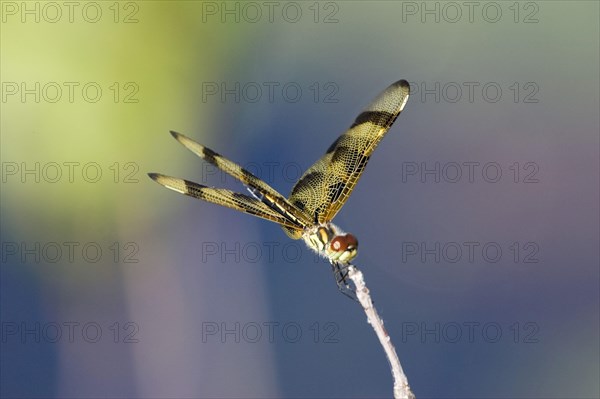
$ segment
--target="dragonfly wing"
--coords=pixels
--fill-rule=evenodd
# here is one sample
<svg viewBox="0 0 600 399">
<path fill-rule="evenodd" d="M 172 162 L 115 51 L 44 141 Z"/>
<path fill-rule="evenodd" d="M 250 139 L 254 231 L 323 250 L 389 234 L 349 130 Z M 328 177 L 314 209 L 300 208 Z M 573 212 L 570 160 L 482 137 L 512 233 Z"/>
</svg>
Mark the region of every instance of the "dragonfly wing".
<svg viewBox="0 0 600 399">
<path fill-rule="evenodd" d="M 191 151 L 203 159 L 246 185 L 252 194 L 259 200 L 280 214 L 284 214 L 298 224 L 305 226 L 310 223 L 310 220 L 303 212 L 293 205 L 282 195 L 265 182 L 257 177 L 234 162 L 229 160 L 221 155 L 182 134 L 172 131 L 171 132 L 174 138 Z"/>
<path fill-rule="evenodd" d="M 314 223 L 325 223 L 331 221 L 347 200 L 364 170 L 373 152 L 403 109 L 408 99 L 410 88 L 408 82 L 403 79 L 391 85 L 376 97 L 374 101 L 357 117 L 349 129 L 335 140 L 327 150 L 325 155 L 309 168 L 296 183 L 289 198 L 289 202 L 311 217 Z"/>
<path fill-rule="evenodd" d="M 276 211 L 260 200 L 244 194 L 234 192 L 229 190 L 204 186 L 197 183 L 156 173 L 150 173 L 149 176 L 158 183 L 170 189 L 192 197 L 247 213 L 261 218 L 275 222 L 292 230 L 302 230 L 303 226 L 295 222 L 295 221 Z"/>
</svg>

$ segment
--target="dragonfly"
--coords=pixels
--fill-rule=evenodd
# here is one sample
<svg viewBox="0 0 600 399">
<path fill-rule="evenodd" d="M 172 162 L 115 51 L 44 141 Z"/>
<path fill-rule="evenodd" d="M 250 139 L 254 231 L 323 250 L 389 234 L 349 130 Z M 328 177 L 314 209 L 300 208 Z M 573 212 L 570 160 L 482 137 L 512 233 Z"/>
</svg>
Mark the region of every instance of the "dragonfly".
<svg viewBox="0 0 600 399">
<path fill-rule="evenodd" d="M 358 240 L 354 235 L 345 232 L 333 223 L 333 219 L 347 201 L 363 172 L 373 152 L 406 105 L 411 90 L 407 80 L 399 80 L 386 88 L 357 116 L 351 126 L 330 145 L 323 156 L 305 171 L 293 187 L 288 199 L 265 182 L 234 162 L 182 134 L 171 131 L 172 136 L 185 147 L 204 160 L 238 180 L 248 189 L 249 195 L 221 188 L 210 187 L 186 180 L 157 173 L 148 173 L 149 177 L 163 186 L 182 194 L 250 214 L 279 224 L 290 238 L 303 240 L 307 246 L 329 261 L 334 271 L 338 288 L 347 295 L 354 298 L 344 273 L 358 253 Z"/>
</svg>

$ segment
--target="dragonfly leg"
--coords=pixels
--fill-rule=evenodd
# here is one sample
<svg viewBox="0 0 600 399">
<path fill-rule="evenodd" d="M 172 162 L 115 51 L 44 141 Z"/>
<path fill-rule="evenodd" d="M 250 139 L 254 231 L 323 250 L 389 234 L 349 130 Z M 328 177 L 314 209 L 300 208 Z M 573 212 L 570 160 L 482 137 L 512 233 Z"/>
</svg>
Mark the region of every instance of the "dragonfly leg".
<svg viewBox="0 0 600 399">
<path fill-rule="evenodd" d="M 348 274 L 348 269 L 350 265 L 337 262 L 331 262 L 332 268 L 336 282 L 337 286 L 341 293 L 345 295 L 351 299 L 358 301 L 354 288 L 350 284 L 347 278 Z"/>
</svg>

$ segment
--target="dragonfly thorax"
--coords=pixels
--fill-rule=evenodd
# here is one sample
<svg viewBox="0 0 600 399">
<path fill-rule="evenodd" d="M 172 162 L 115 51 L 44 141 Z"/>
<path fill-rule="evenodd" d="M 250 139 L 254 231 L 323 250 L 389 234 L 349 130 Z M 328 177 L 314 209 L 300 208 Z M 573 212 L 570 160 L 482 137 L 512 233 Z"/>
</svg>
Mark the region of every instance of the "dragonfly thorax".
<svg viewBox="0 0 600 399">
<path fill-rule="evenodd" d="M 347 263 L 357 256 L 358 242 L 355 236 L 344 232 L 332 223 L 327 223 L 310 228 L 303 233 L 303 238 L 307 245 L 321 255 L 333 262 Z"/>
</svg>

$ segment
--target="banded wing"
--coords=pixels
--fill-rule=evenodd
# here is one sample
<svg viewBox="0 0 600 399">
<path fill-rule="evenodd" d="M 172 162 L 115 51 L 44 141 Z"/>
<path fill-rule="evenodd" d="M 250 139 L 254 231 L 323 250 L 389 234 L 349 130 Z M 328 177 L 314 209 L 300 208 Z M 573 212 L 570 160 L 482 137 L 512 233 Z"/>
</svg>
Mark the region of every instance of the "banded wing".
<svg viewBox="0 0 600 399">
<path fill-rule="evenodd" d="M 410 89 L 408 82 L 403 80 L 394 83 L 377 96 L 373 102 L 358 116 L 348 130 L 336 139 L 327 150 L 325 155 L 307 170 L 293 187 L 289 201 L 314 219 L 312 223 L 325 223 L 331 221 L 347 200 L 361 175 L 372 153 L 398 116 L 406 104 Z M 289 236 L 293 233 L 285 229 Z"/>
<path fill-rule="evenodd" d="M 295 222 L 284 215 L 274 210 L 259 199 L 224 189 L 207 187 L 187 180 L 171 177 L 156 173 L 149 173 L 149 176 L 158 183 L 170 189 L 189 196 L 244 212 L 258 217 L 278 223 L 294 231 L 298 230 L 302 231 L 303 226 Z"/>
<path fill-rule="evenodd" d="M 177 132 L 171 131 L 172 136 L 183 145 L 191 151 L 206 161 L 243 183 L 249 190 L 255 198 L 249 197 L 247 198 L 257 199 L 276 213 L 283 215 L 297 227 L 302 227 L 311 224 L 311 220 L 302 211 L 292 204 L 282 195 L 262 180 L 240 166 L 208 148 Z M 295 232 L 294 236 L 299 239 L 301 234 Z M 214 189 L 223 192 L 228 190 Z"/>
</svg>

